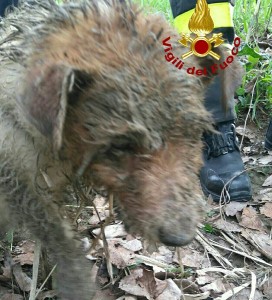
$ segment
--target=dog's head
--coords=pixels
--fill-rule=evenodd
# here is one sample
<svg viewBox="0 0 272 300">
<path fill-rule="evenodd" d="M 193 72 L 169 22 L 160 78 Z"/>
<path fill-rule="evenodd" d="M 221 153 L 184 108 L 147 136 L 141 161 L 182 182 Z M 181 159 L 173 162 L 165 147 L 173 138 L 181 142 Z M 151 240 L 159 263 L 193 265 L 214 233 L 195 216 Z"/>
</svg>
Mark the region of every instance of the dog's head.
<svg viewBox="0 0 272 300">
<path fill-rule="evenodd" d="M 80 5 L 69 4 L 61 8 L 52 2 L 40 2 L 42 8 L 23 5 L 21 9 L 21 16 L 18 21 L 23 29 L 19 34 L 20 42 L 14 54 L 25 67 L 23 72 L 20 76 L 21 86 L 18 92 L 18 101 L 30 122 L 52 142 L 52 148 L 62 159 L 70 162 L 73 168 L 74 176 L 82 177 L 108 189 L 115 194 L 127 225 L 132 231 L 139 232 L 156 241 L 161 241 L 169 245 L 182 245 L 188 243 L 193 237 L 202 213 L 202 197 L 198 182 L 198 172 L 201 166 L 201 133 L 210 127 L 209 115 L 203 107 L 203 98 L 205 87 L 199 78 L 188 75 L 185 70 L 176 68 L 166 60 L 162 40 L 169 35 L 175 40 L 176 34 L 162 17 L 157 15 L 146 16 L 133 5 L 116 1 L 86 2 Z M 191 58 L 193 64 L 198 65 L 198 60 Z M 30 18 L 34 28 L 29 26 Z"/>
</svg>

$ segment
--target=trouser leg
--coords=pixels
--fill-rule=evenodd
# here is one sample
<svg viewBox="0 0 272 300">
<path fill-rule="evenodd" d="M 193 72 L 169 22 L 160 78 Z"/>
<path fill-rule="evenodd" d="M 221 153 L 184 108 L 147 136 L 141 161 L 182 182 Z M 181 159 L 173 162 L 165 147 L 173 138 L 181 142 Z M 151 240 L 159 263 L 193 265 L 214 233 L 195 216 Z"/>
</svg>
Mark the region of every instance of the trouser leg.
<svg viewBox="0 0 272 300">
<path fill-rule="evenodd" d="M 205 100 L 205 106 L 208 111 L 211 112 L 215 123 L 230 121 L 235 119 L 236 117 L 234 106 L 234 98 L 229 99 L 229 108 L 227 112 L 224 111 L 220 100 L 221 98 L 222 89 L 220 80 L 219 76 L 217 76 L 207 90 Z M 221 0 L 208 0 L 207 2 L 210 8 L 211 16 L 213 18 L 215 25 L 213 32 L 220 32 L 223 34 L 223 38 L 230 44 L 234 41 L 234 30 L 232 20 L 232 14 L 231 7 L 229 1 Z M 192 13 L 196 5 L 196 0 L 170 0 L 171 7 L 174 19 L 174 23 L 179 32 L 187 33 L 188 29 L 187 24 L 185 24 Z M 218 18 L 218 12 L 222 14 L 222 18 Z M 214 20 L 216 14 L 216 20 Z"/>
<path fill-rule="evenodd" d="M 238 145 L 236 139 L 234 120 L 236 117 L 234 106 L 234 95 L 231 95 L 231 99 L 228 98 L 229 108 L 226 113 L 221 105 L 222 91 L 222 82 L 218 75 L 206 90 L 205 103 L 206 109 L 212 114 L 215 128 L 218 132 L 217 134 L 213 133 L 205 133 L 203 136 L 204 147 L 203 154 L 204 165 L 200 173 L 200 180 L 203 191 L 207 196 L 210 194 L 215 201 L 219 201 L 221 196 L 226 196 L 225 200 L 240 201 L 248 201 L 251 197 L 251 186 L 249 177 L 244 171 L 244 167 Z M 214 28 L 213 32 L 221 32 L 224 38 L 228 43 L 232 43 L 234 39 L 234 30 L 232 22 L 232 10 L 229 1 L 223 0 L 209 0 L 207 1 L 214 24 Z M 196 5 L 196 0 L 170 0 L 175 25 L 179 33 L 190 33 L 188 23 Z"/>
<path fill-rule="evenodd" d="M 269 150 L 272 150 L 272 121 L 271 119 L 266 133 L 265 140 L 265 148 Z"/>
</svg>

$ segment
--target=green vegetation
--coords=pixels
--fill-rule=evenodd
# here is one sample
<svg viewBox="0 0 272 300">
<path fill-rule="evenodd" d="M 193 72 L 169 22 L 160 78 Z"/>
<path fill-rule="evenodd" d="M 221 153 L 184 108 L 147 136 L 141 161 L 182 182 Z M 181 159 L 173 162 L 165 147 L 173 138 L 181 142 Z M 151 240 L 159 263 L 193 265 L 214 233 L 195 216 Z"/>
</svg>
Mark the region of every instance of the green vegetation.
<svg viewBox="0 0 272 300">
<path fill-rule="evenodd" d="M 208 223 L 204 224 L 204 225 L 202 229 L 206 232 L 213 234 L 215 234 L 217 231 L 211 224 Z"/>
<path fill-rule="evenodd" d="M 271 17 L 272 9 L 272 4 L 271 0 L 236 0 L 234 12 L 234 22 L 237 35 L 241 37 L 242 41 L 242 49 L 239 54 L 242 62 L 246 70 L 242 85 L 237 91 L 239 101 L 236 106 L 237 114 L 250 110 L 252 119 L 258 122 L 258 114 L 262 112 L 266 115 L 272 115 L 272 63 L 271 58 L 272 54 L 271 47 L 272 21 Z M 160 12 L 164 14 L 171 24 L 173 20 L 170 7 L 169 0 L 163 0 L 159 1 L 151 0 L 134 0 L 138 3 L 148 12 Z"/>
<path fill-rule="evenodd" d="M 272 4 L 271 0 L 257 0 L 259 1 L 251 0 L 236 0 L 234 12 L 234 22 L 236 31 L 239 36 L 244 40 L 245 40 L 249 37 L 254 39 L 256 45 L 257 41 L 258 43 L 258 39 L 263 37 L 265 32 L 270 28 L 271 30 L 272 23 L 271 16 L 272 8 Z M 250 43 L 253 45 L 255 43 Z"/>
<path fill-rule="evenodd" d="M 166 19 L 172 23 L 173 21 L 173 19 L 169 0 L 160 0 L 162 1 L 154 0 L 135 0 L 133 1 L 137 3 L 142 7 L 143 7 L 145 11 L 153 13 L 161 13 L 165 15 Z"/>
<path fill-rule="evenodd" d="M 236 107 L 237 111 L 251 108 L 251 117 L 258 122 L 258 113 L 261 112 L 272 115 L 272 81 L 271 40 L 272 26 L 272 2 L 269 0 L 256 1 L 250 0 L 236 0 L 236 4 L 234 14 L 234 21 L 237 34 L 241 37 L 244 42 L 244 46 L 239 55 L 245 59 L 243 61 L 245 65 L 246 73 L 244 77 L 243 84 L 237 91 L 239 101 Z M 269 49 L 270 45 L 270 52 L 264 49 Z"/>
</svg>

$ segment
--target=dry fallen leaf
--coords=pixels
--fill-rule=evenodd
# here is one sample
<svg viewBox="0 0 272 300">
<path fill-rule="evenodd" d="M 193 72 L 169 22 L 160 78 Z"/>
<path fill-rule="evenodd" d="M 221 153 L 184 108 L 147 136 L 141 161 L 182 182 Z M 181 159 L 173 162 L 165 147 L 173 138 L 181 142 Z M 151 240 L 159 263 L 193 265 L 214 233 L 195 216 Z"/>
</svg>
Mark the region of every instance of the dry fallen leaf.
<svg viewBox="0 0 272 300">
<path fill-rule="evenodd" d="M 269 218 L 272 218 L 272 202 L 267 202 L 269 203 L 265 203 L 265 205 L 263 205 L 260 209 L 261 214 L 262 214 Z"/>
<path fill-rule="evenodd" d="M 271 187 L 272 185 L 272 175 L 270 175 L 270 176 L 266 178 L 266 179 L 262 185 L 264 187 Z"/>
<path fill-rule="evenodd" d="M 243 162 L 249 164 L 247 165 L 253 166 L 257 164 L 257 156 L 255 155 L 253 155 L 250 153 L 249 152 L 250 156 L 243 156 L 242 159 Z"/>
<path fill-rule="evenodd" d="M 222 278 L 218 278 L 212 282 L 211 283 L 204 286 L 200 288 L 203 292 L 210 291 L 212 291 L 216 293 L 222 293 L 226 292 L 226 289 L 223 283 L 223 279 Z"/>
<path fill-rule="evenodd" d="M 122 239 L 121 245 L 128 250 L 135 252 L 137 252 L 141 250 L 142 250 L 143 246 L 142 247 L 142 243 L 141 241 L 137 239 L 132 239 L 134 240 L 124 241 Z"/>
<path fill-rule="evenodd" d="M 136 268 L 138 269 L 131 270 L 131 274 L 125 277 L 121 280 L 119 284 L 119 288 L 128 293 L 139 297 L 145 297 L 150 300 L 155 298 L 154 297 L 156 292 L 156 283 L 153 272 L 142 268 Z"/>
<path fill-rule="evenodd" d="M 180 300 L 182 295 L 182 292 L 174 282 L 172 279 L 166 279 L 162 284 L 168 283 L 167 284 L 162 293 L 161 293 L 154 299 L 157 300 L 164 300 L 168 299 L 175 300 Z M 161 281 L 160 280 L 156 280 L 158 285 L 159 285 Z"/>
<path fill-rule="evenodd" d="M 267 155 L 269 156 L 260 157 L 262 158 L 258 159 L 258 162 L 263 165 L 266 165 L 271 163 L 272 161 L 272 155 Z"/>
<path fill-rule="evenodd" d="M 270 276 L 266 282 L 264 284 L 262 289 L 263 291 L 264 296 L 268 299 L 272 299 L 272 276 Z"/>
<path fill-rule="evenodd" d="M 135 257 L 136 263 L 139 264 L 144 264 L 145 266 L 149 266 L 153 268 L 154 274 L 166 274 L 166 270 L 170 268 L 170 265 L 164 263 L 155 259 L 151 258 L 148 256 L 140 255 L 136 254 Z"/>
<path fill-rule="evenodd" d="M 255 142 L 256 140 L 256 133 L 254 131 L 247 127 L 245 129 L 244 126 L 237 126 L 236 129 L 236 133 L 241 136 L 243 136 L 247 138 L 252 142 Z"/>
<path fill-rule="evenodd" d="M 243 150 L 244 154 L 248 155 L 253 153 L 252 152 L 252 151 L 250 146 L 246 147 L 243 147 Z"/>
<path fill-rule="evenodd" d="M 21 241 L 19 245 L 15 247 L 14 251 L 17 255 L 14 256 L 13 259 L 15 263 L 19 262 L 22 265 L 33 265 L 34 253 L 35 242 L 30 240 Z"/>
<path fill-rule="evenodd" d="M 210 283 L 215 280 L 215 278 L 211 276 L 207 275 L 201 275 L 203 276 L 199 276 L 196 278 L 196 282 L 200 285 L 204 285 L 208 283 Z"/>
<path fill-rule="evenodd" d="M 32 252 L 30 253 L 34 252 L 35 244 L 35 242 L 31 240 L 24 240 L 22 241 L 18 244 L 19 245 L 15 247 L 14 252 L 19 253 L 27 253 Z"/>
<path fill-rule="evenodd" d="M 271 193 L 272 195 L 272 188 L 264 188 L 266 189 L 261 189 L 259 192 L 260 195 L 267 194 L 267 193 Z"/>
<path fill-rule="evenodd" d="M 264 201 L 264 202 L 267 201 L 271 201 L 272 197 L 272 192 L 268 192 L 270 193 L 266 193 L 262 194 L 262 195 L 259 200 Z"/>
<path fill-rule="evenodd" d="M 153 258 L 159 261 L 166 262 L 164 263 L 171 264 L 173 261 L 173 253 L 168 248 L 164 246 L 160 246 L 158 249 L 158 252 L 153 252 L 151 256 Z"/>
<path fill-rule="evenodd" d="M 242 211 L 247 205 L 247 203 L 239 202 L 238 202 L 233 201 L 229 203 L 225 206 L 225 214 L 228 216 L 235 216 L 237 212 Z"/>
<path fill-rule="evenodd" d="M 244 227 L 261 231 L 264 231 L 265 229 L 263 226 L 261 221 L 257 214 L 256 210 L 252 207 L 251 206 L 249 207 L 244 208 L 242 213 L 240 225 Z"/>
<path fill-rule="evenodd" d="M 245 164 L 251 160 L 251 157 L 249 156 L 243 156 L 242 159 L 243 163 Z"/>
<path fill-rule="evenodd" d="M 247 288 L 244 289 L 236 294 L 234 299 L 237 300 L 249 300 L 250 292 L 251 294 L 251 289 Z M 257 290 L 255 290 L 255 294 L 253 299 L 251 300 L 263 300 L 263 296 L 262 293 Z"/>
<path fill-rule="evenodd" d="M 117 297 L 113 295 L 110 291 L 111 290 L 105 289 L 107 290 L 98 290 L 95 295 L 93 299 L 98 300 L 115 300 L 116 298 Z M 79 300 L 78 298 L 77 300 Z"/>
<path fill-rule="evenodd" d="M 229 232 L 241 232 L 241 228 L 237 223 L 233 222 L 229 222 L 222 219 L 218 219 L 213 223 L 215 227 L 221 230 L 223 230 Z"/>
<path fill-rule="evenodd" d="M 124 295 L 126 296 L 122 296 L 116 299 L 117 300 L 137 300 L 137 297 L 136 297 L 132 295 Z"/>
<path fill-rule="evenodd" d="M 25 292 L 29 292 L 31 288 L 31 280 L 22 270 L 22 268 L 20 264 L 18 263 L 13 266 L 13 273 L 16 280 L 21 290 Z"/>
<path fill-rule="evenodd" d="M 180 280 L 175 279 L 174 281 L 175 281 L 177 285 L 182 287 L 182 292 L 185 294 L 197 294 L 201 293 L 201 292 L 198 285 L 193 281 L 194 279 L 193 277 L 189 277 L 186 279 L 184 278 Z"/>
<path fill-rule="evenodd" d="M 263 233 L 248 229 L 243 229 L 241 235 L 244 237 L 254 246 L 255 246 L 258 251 L 259 251 L 268 258 L 271 259 L 272 259 L 272 241 L 269 236 L 268 234 Z"/>
<path fill-rule="evenodd" d="M 46 291 L 39 293 L 38 298 L 37 296 L 37 300 L 44 300 L 49 298 L 49 299 L 53 298 L 57 296 L 57 291 L 53 290 L 49 290 L 51 291 Z"/>
<path fill-rule="evenodd" d="M 91 225 L 96 225 L 106 220 L 106 218 L 108 218 L 110 214 L 109 210 L 103 209 L 105 208 L 99 208 L 101 209 L 97 209 L 97 210 L 99 214 L 99 218 L 98 215 L 96 213 L 91 216 L 88 221 L 88 224 Z"/>
<path fill-rule="evenodd" d="M 108 240 L 108 248 L 110 256 L 110 262 L 118 268 L 120 269 L 132 264 L 135 263 L 135 259 L 134 261 L 135 256 L 134 252 L 131 251 L 125 248 L 121 245 L 122 241 L 121 239 L 111 239 L 113 240 Z"/>
<path fill-rule="evenodd" d="M 207 291 L 207 292 L 196 294 L 184 294 L 182 300 L 200 300 L 211 299 L 210 296 L 210 291 Z"/>
<path fill-rule="evenodd" d="M 8 267 L 4 267 L 0 268 L 2 269 L 2 275 L 4 278 L 11 279 L 12 275 L 12 271 L 11 266 L 6 266 Z"/>
<path fill-rule="evenodd" d="M 34 253 L 27 253 L 25 254 L 21 254 L 14 257 L 14 261 L 15 263 L 19 262 L 22 265 L 33 265 L 34 255 Z"/>
<path fill-rule="evenodd" d="M 124 225 L 120 224 L 113 224 L 115 225 L 110 225 L 106 226 L 104 230 L 105 230 L 105 235 L 107 239 L 110 238 L 124 237 L 127 234 L 124 228 Z M 99 235 L 101 233 L 101 229 L 100 228 L 96 228 L 98 229 L 93 230 L 93 233 L 97 235 Z"/>
<path fill-rule="evenodd" d="M 180 249 L 180 252 L 183 265 L 188 267 L 201 268 L 209 267 L 210 265 L 209 261 L 206 256 L 202 253 L 195 250 L 193 250 L 187 247 L 185 247 Z M 176 252 L 173 261 L 174 262 L 178 264 L 179 264 L 178 256 Z"/>
</svg>

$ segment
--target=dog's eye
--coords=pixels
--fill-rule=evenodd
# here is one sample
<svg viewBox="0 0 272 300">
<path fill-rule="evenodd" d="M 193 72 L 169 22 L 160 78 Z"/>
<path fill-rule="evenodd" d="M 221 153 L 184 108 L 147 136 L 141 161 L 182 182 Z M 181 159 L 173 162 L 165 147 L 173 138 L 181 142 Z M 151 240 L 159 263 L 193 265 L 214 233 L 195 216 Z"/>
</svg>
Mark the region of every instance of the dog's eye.
<svg viewBox="0 0 272 300">
<path fill-rule="evenodd" d="M 111 150 L 114 151 L 130 152 L 133 151 L 133 144 L 129 142 L 123 142 L 121 143 L 113 143 L 111 146 Z"/>
<path fill-rule="evenodd" d="M 126 138 L 120 137 L 119 137 L 112 141 L 110 149 L 111 153 L 115 155 L 121 155 L 125 153 L 131 153 L 135 151 L 135 144 L 130 140 Z"/>
</svg>

